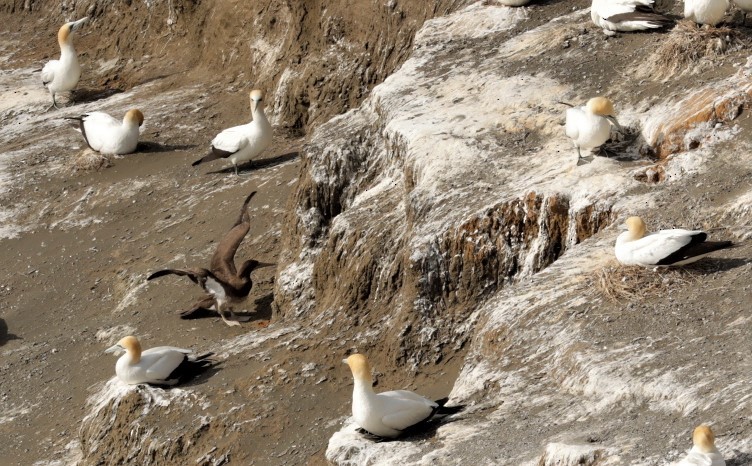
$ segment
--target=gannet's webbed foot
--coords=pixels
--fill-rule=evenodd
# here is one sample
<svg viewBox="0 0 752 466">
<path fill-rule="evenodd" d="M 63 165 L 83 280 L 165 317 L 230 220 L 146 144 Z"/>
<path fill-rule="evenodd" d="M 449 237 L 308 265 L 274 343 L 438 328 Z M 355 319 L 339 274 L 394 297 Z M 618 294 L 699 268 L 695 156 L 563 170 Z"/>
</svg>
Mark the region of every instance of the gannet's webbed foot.
<svg viewBox="0 0 752 466">
<path fill-rule="evenodd" d="M 227 311 L 220 311 L 219 313 L 225 323 L 229 326 L 240 326 L 240 322 L 248 322 L 251 318 L 248 316 L 239 316 L 231 310 Z"/>
<path fill-rule="evenodd" d="M 589 163 L 593 160 L 593 156 L 584 157 L 582 156 L 581 151 L 579 147 L 577 147 L 577 151 L 578 157 L 577 166 L 583 165 Z"/>
</svg>

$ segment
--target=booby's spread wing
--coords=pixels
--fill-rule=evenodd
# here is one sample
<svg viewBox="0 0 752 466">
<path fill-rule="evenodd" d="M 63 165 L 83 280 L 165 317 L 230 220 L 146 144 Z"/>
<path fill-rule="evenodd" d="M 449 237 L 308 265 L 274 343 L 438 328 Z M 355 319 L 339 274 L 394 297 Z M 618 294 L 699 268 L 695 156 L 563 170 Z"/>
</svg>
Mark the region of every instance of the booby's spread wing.
<svg viewBox="0 0 752 466">
<path fill-rule="evenodd" d="M 202 158 L 192 163 L 192 166 L 222 158 L 227 158 L 247 146 L 249 142 L 247 138 L 248 125 L 241 125 L 224 130 L 211 141 L 211 152 Z"/>
<path fill-rule="evenodd" d="M 42 81 L 45 86 L 54 80 L 55 73 L 59 65 L 59 60 L 52 60 L 47 62 L 43 68 L 41 72 L 41 77 Z"/>
<path fill-rule="evenodd" d="M 247 197 L 244 202 L 237 220 L 235 224 L 232 228 L 222 239 L 218 245 L 211 260 L 210 267 L 212 271 L 218 278 L 226 280 L 230 275 L 235 276 L 237 272 L 234 262 L 234 257 L 239 246 L 250 229 L 250 217 L 248 211 L 248 206 L 251 200 L 255 195 L 257 191 L 253 191 Z"/>
<path fill-rule="evenodd" d="M 200 284 L 200 278 L 203 278 L 204 274 L 200 272 L 192 270 L 176 269 L 164 269 L 153 273 L 147 277 L 147 281 L 166 275 L 173 274 L 180 276 L 186 276 L 190 279 L 195 283 Z"/>
</svg>

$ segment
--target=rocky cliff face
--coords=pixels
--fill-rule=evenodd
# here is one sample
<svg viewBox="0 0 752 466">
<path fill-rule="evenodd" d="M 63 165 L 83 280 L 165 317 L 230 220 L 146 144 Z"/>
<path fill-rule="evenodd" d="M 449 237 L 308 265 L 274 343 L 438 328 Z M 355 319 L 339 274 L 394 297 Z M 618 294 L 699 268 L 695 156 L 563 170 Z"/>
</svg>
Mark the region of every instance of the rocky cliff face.
<svg viewBox="0 0 752 466">
<path fill-rule="evenodd" d="M 212 464 L 480 464 L 545 465 L 668 464 L 688 449 L 693 426 L 711 422 L 728 465 L 752 462 L 749 307 L 752 246 L 746 243 L 687 273 L 637 275 L 637 291 L 612 298 L 602 291 L 603 274 L 614 269 L 612 247 L 624 217 L 641 214 L 652 228 L 702 227 L 715 238 L 749 239 L 752 164 L 747 79 L 752 69 L 741 48 L 728 47 L 667 77 L 650 74 L 674 32 L 606 37 L 589 23 L 588 0 L 537 2 L 526 8 L 506 8 L 494 2 L 133 2 L 128 8 L 99 3 L 5 2 L 4 11 L 38 18 L 50 28 L 61 20 L 91 14 L 91 30 L 121 38 L 121 42 L 82 37 L 88 65 L 99 64 L 91 83 L 134 88 L 109 98 L 81 104 L 76 110 L 122 109 L 136 99 L 147 108 L 153 152 L 179 152 L 169 159 L 150 152 L 116 160 L 114 169 L 86 176 L 63 171 L 61 160 L 74 136 L 56 136 L 62 123 L 16 110 L 10 99 L 0 99 L 1 138 L 14 153 L 2 195 L 14 200 L 14 244 L 29 270 L 0 289 L 13 317 L 32 307 L 16 290 L 27 292 L 59 330 L 33 335 L 38 317 L 20 329 L 29 344 L 7 350 L 1 371 L 46 387 L 31 398 L 20 397 L 16 385 L 3 386 L 2 397 L 13 402 L 7 418 L 0 418 L 0 433 L 21 432 L 24 412 L 70 413 L 70 405 L 83 409 L 43 456 L 64 463 Z M 186 304 L 185 287 L 147 284 L 142 280 L 156 265 L 192 263 L 208 258 L 221 223 L 250 189 L 260 189 L 253 230 L 240 253 L 278 261 L 276 276 L 259 279 L 251 302 L 262 323 L 238 333 L 213 323 L 170 320 L 164 314 Z M 251 177 L 228 180 L 225 173 L 186 173 L 185 167 L 221 124 L 233 121 L 238 92 L 258 83 L 270 95 L 268 111 L 281 128 L 311 131 L 300 154 L 300 178 L 288 175 L 299 153 L 277 154 Z M 350 419 L 350 375 L 338 361 L 357 349 L 373 359 L 379 390 L 407 388 L 467 405 L 466 411 L 424 435 L 377 444 L 357 433 Z M 138 333 L 163 345 L 169 337 L 217 354 L 223 364 L 214 375 L 177 390 L 125 387 L 112 378 L 112 361 L 97 354 L 121 333 Z M 594 95 L 610 95 L 626 133 L 607 144 L 613 154 L 577 167 L 575 150 L 563 134 L 564 101 L 578 106 Z M 17 74 L 31 83 L 33 50 Z M 287 207 L 276 187 L 294 185 Z M 34 292 L 64 288 L 57 301 Z M 46 242 L 69 255 L 42 254 Z M 0 79 L 3 96 L 9 95 L 12 78 Z M 678 13 L 681 5 L 661 1 L 661 7 Z M 46 179 L 39 194 L 29 179 Z M 132 22 L 107 21 L 119 14 Z M 138 52 L 124 61 L 123 49 Z M 39 90 L 35 105 L 47 99 Z"/>
<path fill-rule="evenodd" d="M 213 2 L 171 1 L 129 2 L 121 4 L 92 0 L 73 2 L 8 0 L 0 4 L 0 12 L 11 13 L 24 33 L 48 30 L 54 32 L 63 22 L 89 16 L 90 20 L 77 42 L 87 69 L 100 71 L 100 76 L 86 83 L 93 87 L 107 86 L 122 90 L 148 81 L 187 73 L 187 79 L 204 85 L 232 83 L 239 88 L 257 87 L 265 91 L 271 99 L 275 124 L 282 129 L 304 132 L 359 103 L 372 87 L 385 79 L 410 53 L 412 37 L 426 19 L 452 11 L 466 4 L 468 0 L 443 0 L 432 2 L 328 1 L 266 0 L 249 3 L 222 0 Z M 14 58 L 40 62 L 51 57 L 55 42 L 50 38 L 48 47 L 33 41 L 17 51 Z"/>
</svg>

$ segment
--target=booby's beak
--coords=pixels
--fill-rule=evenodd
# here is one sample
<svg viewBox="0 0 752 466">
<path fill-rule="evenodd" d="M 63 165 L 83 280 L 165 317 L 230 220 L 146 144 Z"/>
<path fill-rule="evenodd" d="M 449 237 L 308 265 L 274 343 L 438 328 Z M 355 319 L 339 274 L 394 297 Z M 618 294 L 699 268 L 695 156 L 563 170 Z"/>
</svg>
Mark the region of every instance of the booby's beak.
<svg viewBox="0 0 752 466">
<path fill-rule="evenodd" d="M 88 17 L 85 17 L 75 22 L 71 22 L 70 25 L 71 30 L 74 30 L 81 25 L 85 23 L 88 19 Z"/>
<path fill-rule="evenodd" d="M 623 132 L 623 129 L 614 116 L 610 115 L 605 117 L 616 127 L 616 128 L 619 132 Z"/>
<path fill-rule="evenodd" d="M 116 353 L 125 350 L 119 344 L 115 344 L 117 345 L 114 345 L 105 350 L 105 353 Z"/>
</svg>

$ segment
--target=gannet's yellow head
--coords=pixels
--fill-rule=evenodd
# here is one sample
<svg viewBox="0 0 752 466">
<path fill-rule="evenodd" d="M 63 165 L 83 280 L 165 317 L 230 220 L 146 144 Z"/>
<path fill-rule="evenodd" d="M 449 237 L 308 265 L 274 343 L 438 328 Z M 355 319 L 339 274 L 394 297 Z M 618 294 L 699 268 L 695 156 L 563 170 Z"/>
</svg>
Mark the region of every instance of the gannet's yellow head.
<svg viewBox="0 0 752 466">
<path fill-rule="evenodd" d="M 606 117 L 607 116 L 615 116 L 615 110 L 612 101 L 605 97 L 594 97 L 587 102 L 586 106 L 593 114 Z"/>
<path fill-rule="evenodd" d="M 77 28 L 89 19 L 85 17 L 77 21 L 67 23 L 62 26 L 61 27 L 58 32 L 58 40 L 60 45 L 64 44 L 69 42 L 70 38 L 70 34 Z"/>
<path fill-rule="evenodd" d="M 372 378 L 371 373 L 371 368 L 367 359 L 363 354 L 355 353 L 342 361 L 349 366 L 355 379 L 365 382 L 370 386 Z"/>
<path fill-rule="evenodd" d="M 136 109 L 132 109 L 127 111 L 124 118 L 125 122 L 137 123 L 139 127 L 143 124 L 144 118 L 143 114 L 140 110 Z"/>
<path fill-rule="evenodd" d="M 705 453 L 709 453 L 716 450 L 714 442 L 714 434 L 709 426 L 704 425 L 700 425 L 694 429 L 693 434 L 693 444 L 701 451 Z"/>
<path fill-rule="evenodd" d="M 134 336 L 126 336 L 120 340 L 117 344 L 109 348 L 104 352 L 109 353 L 116 352 L 121 350 L 125 350 L 131 357 L 132 361 L 134 364 L 140 361 L 141 353 L 141 346 L 139 340 Z"/>
<path fill-rule="evenodd" d="M 628 218 L 625 223 L 626 223 L 628 231 L 631 233 L 634 239 L 638 239 L 644 237 L 646 232 L 646 224 L 640 217 L 634 216 Z"/>
<path fill-rule="evenodd" d="M 250 92 L 251 108 L 253 114 L 256 110 L 259 104 L 259 103 L 263 101 L 263 94 L 261 90 L 255 89 Z"/>
</svg>

